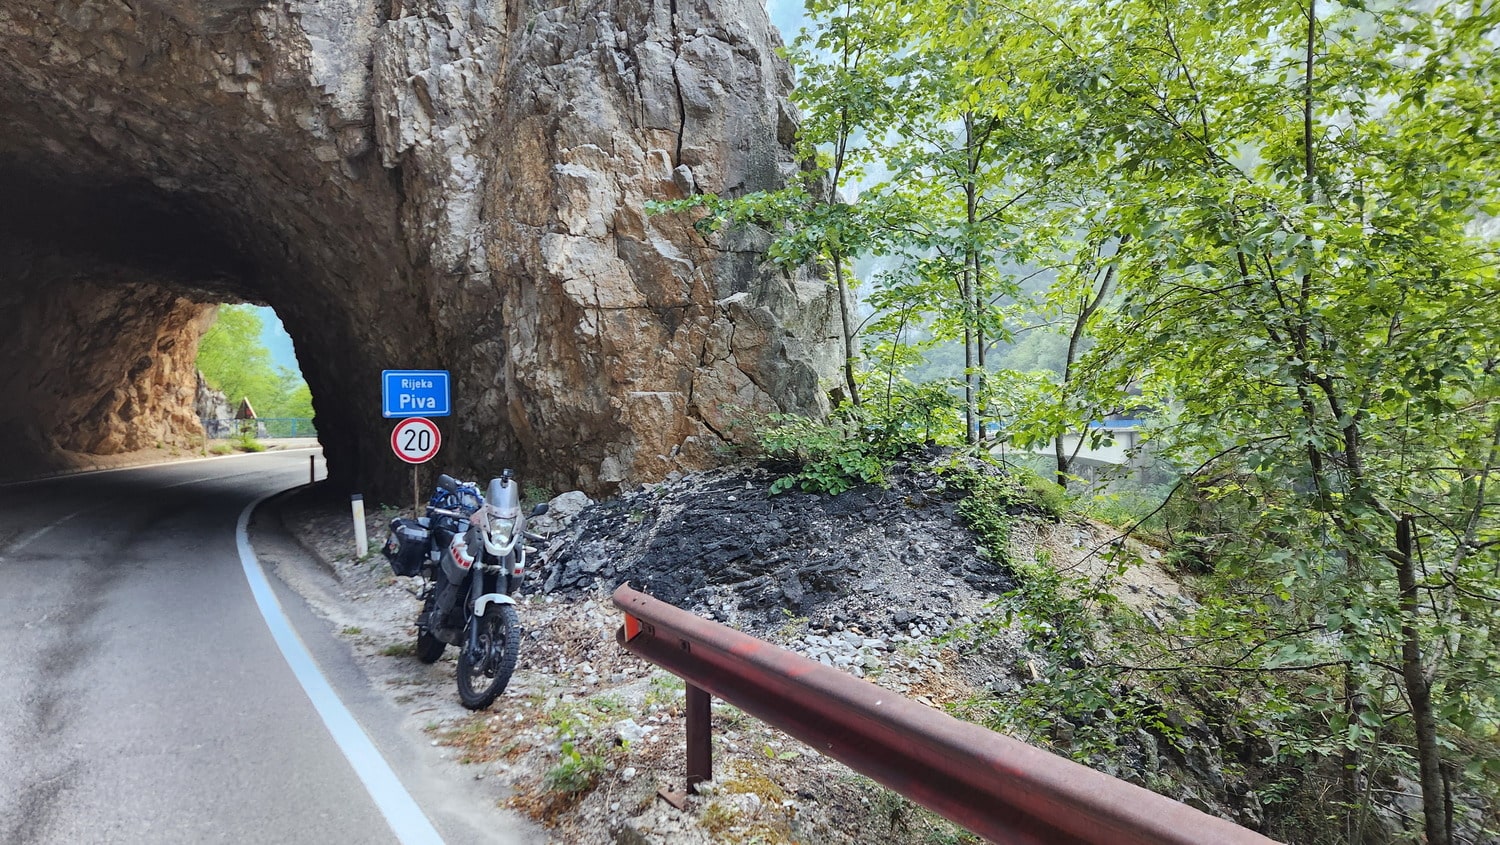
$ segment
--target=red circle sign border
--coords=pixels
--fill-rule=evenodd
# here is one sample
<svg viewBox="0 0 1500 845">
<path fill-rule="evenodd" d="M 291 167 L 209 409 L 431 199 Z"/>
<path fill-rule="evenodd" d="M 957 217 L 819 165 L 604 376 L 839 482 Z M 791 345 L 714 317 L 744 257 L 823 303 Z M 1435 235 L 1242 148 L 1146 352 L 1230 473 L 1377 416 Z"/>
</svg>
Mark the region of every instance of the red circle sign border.
<svg viewBox="0 0 1500 845">
<path fill-rule="evenodd" d="M 391 444 L 393 451 L 399 459 L 410 464 L 420 464 L 431 460 L 439 451 L 441 444 L 441 435 L 437 425 L 427 418 L 417 417 L 402 419 L 394 428 L 391 437 Z M 425 427 L 430 431 L 433 437 L 433 444 L 430 450 L 417 460 L 407 456 L 398 446 L 398 438 L 401 432 L 412 426 Z"/>
</svg>

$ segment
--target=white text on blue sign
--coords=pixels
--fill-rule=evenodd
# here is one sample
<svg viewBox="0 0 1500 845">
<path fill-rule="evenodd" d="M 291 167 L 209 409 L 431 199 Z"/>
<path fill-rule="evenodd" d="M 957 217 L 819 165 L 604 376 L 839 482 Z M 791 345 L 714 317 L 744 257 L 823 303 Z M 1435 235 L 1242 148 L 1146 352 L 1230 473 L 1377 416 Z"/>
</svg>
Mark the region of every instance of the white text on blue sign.
<svg viewBox="0 0 1500 845">
<path fill-rule="evenodd" d="M 398 418 L 418 416 L 446 416 L 451 413 L 449 391 L 449 372 L 444 370 L 387 370 L 382 372 L 382 415 L 387 418 Z"/>
</svg>

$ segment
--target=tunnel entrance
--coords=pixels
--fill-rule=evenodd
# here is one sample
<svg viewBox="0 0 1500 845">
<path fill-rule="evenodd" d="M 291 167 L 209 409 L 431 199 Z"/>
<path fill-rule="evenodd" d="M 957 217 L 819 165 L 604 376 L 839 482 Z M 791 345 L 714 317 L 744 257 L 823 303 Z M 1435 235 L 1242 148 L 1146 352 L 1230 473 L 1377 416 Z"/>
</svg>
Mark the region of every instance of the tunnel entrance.
<svg viewBox="0 0 1500 845">
<path fill-rule="evenodd" d="M 545 0 L 508 4 L 287 0 L 10 0 L 0 5 L 0 358 L 0 432 L 40 457 L 52 450 L 105 450 L 178 437 L 191 359 L 184 346 L 212 302 L 271 305 L 296 341 L 331 479 L 339 486 L 396 502 L 409 490 L 407 468 L 389 454 L 391 423 L 380 416 L 381 369 L 449 369 L 455 414 L 443 421 L 442 468 L 475 478 L 509 465 L 540 486 L 602 493 L 715 463 L 768 413 L 826 411 L 819 378 L 835 374 L 839 353 L 834 295 L 820 277 L 763 263 L 768 233 L 747 230 L 706 242 L 683 215 L 648 215 L 647 201 L 780 187 L 798 168 L 789 75 L 761 6 L 605 0 L 594 15 Z"/>
<path fill-rule="evenodd" d="M 197 408 L 201 390 L 196 361 L 199 342 L 221 303 L 270 304 L 274 298 L 307 309 L 298 296 L 288 297 L 271 284 L 259 242 L 269 236 L 212 196 L 169 191 L 142 181 L 110 182 L 96 174 L 68 173 L 54 161 L 11 154 L 0 155 L 0 295 L 0 394 L 0 434 L 13 448 L 6 474 L 16 476 L 70 466 L 79 455 L 107 455 L 157 447 L 198 451 L 205 445 Z M 357 453 L 348 427 L 332 424 L 324 445 L 330 456 Z M 338 325 L 336 308 L 317 317 L 324 330 Z M 346 458 L 342 473 L 350 486 L 362 480 Z M 335 421 L 340 417 L 337 402 L 325 403 L 324 417 Z M 312 379 L 333 377 L 324 370 Z M 324 360 L 338 359 L 324 350 Z"/>
</svg>

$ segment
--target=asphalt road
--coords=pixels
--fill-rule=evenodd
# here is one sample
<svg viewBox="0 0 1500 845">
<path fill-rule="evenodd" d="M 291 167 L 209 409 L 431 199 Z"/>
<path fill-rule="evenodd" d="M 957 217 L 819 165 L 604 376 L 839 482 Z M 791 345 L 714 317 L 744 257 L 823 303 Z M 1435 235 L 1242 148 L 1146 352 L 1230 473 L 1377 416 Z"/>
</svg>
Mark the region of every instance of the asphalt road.
<svg viewBox="0 0 1500 845">
<path fill-rule="evenodd" d="M 369 757 L 357 772 L 277 644 L 254 597 L 236 545 L 236 521 L 249 502 L 307 480 L 308 450 L 97 473 L 0 488 L 0 843 L 385 843 L 398 841 L 389 795 L 365 786 Z M 468 798 L 458 799 L 394 726 L 400 715 L 368 686 L 347 650 L 296 595 L 273 575 L 268 583 L 313 659 L 310 664 L 364 731 L 431 826 L 445 842 L 522 842 L 521 834 L 497 828 Z M 282 544 L 272 555 L 291 555 Z"/>
</svg>

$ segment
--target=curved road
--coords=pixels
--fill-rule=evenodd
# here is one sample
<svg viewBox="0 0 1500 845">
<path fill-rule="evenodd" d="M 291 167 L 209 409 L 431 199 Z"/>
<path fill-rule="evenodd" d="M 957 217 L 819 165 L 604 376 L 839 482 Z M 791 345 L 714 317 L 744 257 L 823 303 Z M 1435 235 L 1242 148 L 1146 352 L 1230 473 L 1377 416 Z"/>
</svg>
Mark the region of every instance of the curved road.
<svg viewBox="0 0 1500 845">
<path fill-rule="evenodd" d="M 519 833 L 494 829 L 464 809 L 393 727 L 400 715 L 370 690 L 351 658 L 320 619 L 273 575 L 269 584 L 319 667 L 362 726 L 416 803 L 392 810 L 391 794 L 368 790 L 285 659 L 255 600 L 235 542 L 240 513 L 257 498 L 307 481 L 309 449 L 90 474 L 0 487 L 0 843 L 255 842 L 259 843 L 522 842 Z"/>
</svg>

